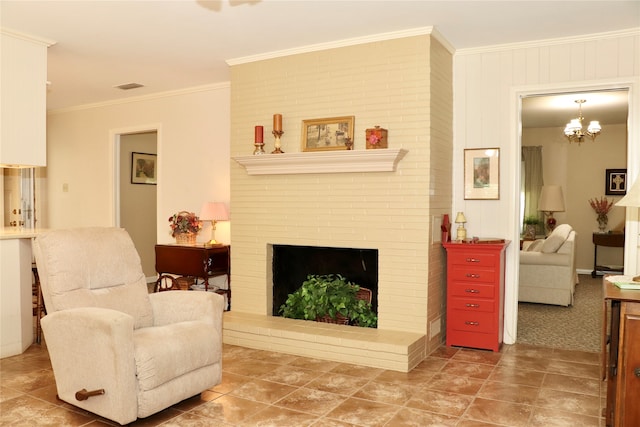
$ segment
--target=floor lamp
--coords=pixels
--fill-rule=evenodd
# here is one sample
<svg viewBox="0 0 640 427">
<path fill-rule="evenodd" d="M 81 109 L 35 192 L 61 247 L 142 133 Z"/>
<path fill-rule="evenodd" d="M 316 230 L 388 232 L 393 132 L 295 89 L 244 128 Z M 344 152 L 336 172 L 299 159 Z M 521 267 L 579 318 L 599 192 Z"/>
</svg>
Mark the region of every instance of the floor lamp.
<svg viewBox="0 0 640 427">
<path fill-rule="evenodd" d="M 631 207 L 640 208 L 640 178 L 635 180 L 635 182 L 622 199 L 614 204 L 617 206 Z M 640 282 L 640 275 L 633 277 L 633 282 Z"/>
<path fill-rule="evenodd" d="M 202 205 L 200 216 L 200 219 L 204 221 L 209 221 L 212 223 L 211 236 L 211 240 L 206 243 L 207 246 L 218 246 L 223 244 L 216 241 L 215 238 L 216 223 L 219 221 L 225 221 L 229 220 L 229 216 L 225 204 L 221 202 L 207 202 Z"/>
</svg>

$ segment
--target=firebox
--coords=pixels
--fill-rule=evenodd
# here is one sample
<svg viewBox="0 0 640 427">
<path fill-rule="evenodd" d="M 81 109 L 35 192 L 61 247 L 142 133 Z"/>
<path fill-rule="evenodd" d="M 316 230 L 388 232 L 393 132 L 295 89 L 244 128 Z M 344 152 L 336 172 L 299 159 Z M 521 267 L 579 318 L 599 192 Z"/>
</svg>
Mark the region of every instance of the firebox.
<svg viewBox="0 0 640 427">
<path fill-rule="evenodd" d="M 298 289 L 310 274 L 322 275 L 331 274 L 340 274 L 352 282 L 372 291 L 372 309 L 377 313 L 378 301 L 378 249 L 345 248 L 289 245 L 272 245 L 272 246 L 273 251 L 272 266 L 273 288 L 273 316 L 280 316 L 279 309 L 289 295 Z"/>
</svg>

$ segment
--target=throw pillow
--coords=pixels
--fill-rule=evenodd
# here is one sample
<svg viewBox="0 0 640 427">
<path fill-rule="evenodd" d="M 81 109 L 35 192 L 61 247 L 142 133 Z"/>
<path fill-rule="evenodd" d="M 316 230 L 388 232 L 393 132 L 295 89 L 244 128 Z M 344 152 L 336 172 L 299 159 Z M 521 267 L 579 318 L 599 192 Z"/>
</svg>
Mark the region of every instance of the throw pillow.
<svg viewBox="0 0 640 427">
<path fill-rule="evenodd" d="M 541 248 L 545 241 L 544 239 L 537 239 L 528 246 L 526 250 L 528 252 L 538 252 L 542 249 Z"/>
<path fill-rule="evenodd" d="M 541 248 L 541 252 L 546 253 L 556 253 L 568 237 L 573 228 L 567 224 L 561 224 L 554 229 L 544 242 Z"/>
</svg>

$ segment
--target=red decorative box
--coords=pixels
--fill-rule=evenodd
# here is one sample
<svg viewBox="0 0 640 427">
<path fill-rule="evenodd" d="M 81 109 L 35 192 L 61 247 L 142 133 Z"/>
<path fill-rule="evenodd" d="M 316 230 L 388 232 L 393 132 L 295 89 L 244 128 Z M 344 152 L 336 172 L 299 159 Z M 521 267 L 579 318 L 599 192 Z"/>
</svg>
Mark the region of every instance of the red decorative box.
<svg viewBox="0 0 640 427">
<path fill-rule="evenodd" d="M 381 126 L 375 126 L 375 128 L 370 129 L 366 129 L 366 148 L 369 149 L 388 148 L 387 134 L 387 130 L 379 127 Z"/>
</svg>

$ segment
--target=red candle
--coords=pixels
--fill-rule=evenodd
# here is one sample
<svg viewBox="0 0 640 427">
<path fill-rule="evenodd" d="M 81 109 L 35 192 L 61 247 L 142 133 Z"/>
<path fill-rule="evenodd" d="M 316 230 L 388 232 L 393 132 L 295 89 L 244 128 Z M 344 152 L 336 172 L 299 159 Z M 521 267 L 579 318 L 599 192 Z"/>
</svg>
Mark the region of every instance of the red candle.
<svg viewBox="0 0 640 427">
<path fill-rule="evenodd" d="M 263 143 L 263 126 L 255 126 L 255 143 Z"/>
<path fill-rule="evenodd" d="M 282 131 L 282 115 L 280 114 L 275 114 L 273 117 L 273 130 L 276 131 Z"/>
</svg>

